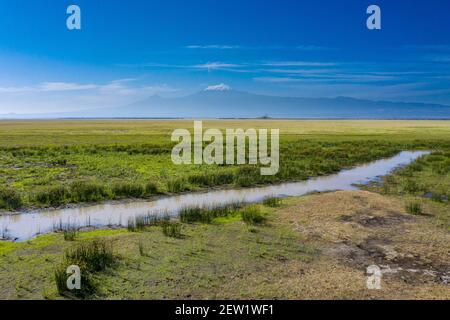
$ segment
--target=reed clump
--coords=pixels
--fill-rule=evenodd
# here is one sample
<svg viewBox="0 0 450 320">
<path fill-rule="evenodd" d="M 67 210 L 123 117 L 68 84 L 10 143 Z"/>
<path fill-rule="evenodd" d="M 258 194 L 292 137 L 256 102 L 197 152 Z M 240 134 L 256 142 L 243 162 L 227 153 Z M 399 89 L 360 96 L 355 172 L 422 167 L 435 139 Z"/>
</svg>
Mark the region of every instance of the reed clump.
<svg viewBox="0 0 450 320">
<path fill-rule="evenodd" d="M 176 238 L 180 238 L 183 236 L 182 235 L 181 231 L 182 227 L 180 223 L 171 221 L 167 221 L 162 224 L 162 230 L 164 235 L 168 237 Z"/>
<path fill-rule="evenodd" d="M 277 207 L 281 206 L 282 202 L 282 199 L 274 196 L 270 196 L 263 199 L 263 203 L 265 206 L 272 207 Z"/>
<path fill-rule="evenodd" d="M 94 279 L 95 273 L 101 272 L 114 265 L 116 258 L 113 253 L 113 243 L 102 240 L 93 240 L 80 243 L 73 247 L 66 250 L 63 257 L 63 262 L 55 268 L 54 273 L 55 282 L 58 293 L 69 297 L 83 298 L 87 298 L 98 292 L 98 284 Z M 69 275 L 67 272 L 69 266 L 77 266 L 80 270 L 81 284 L 80 289 L 69 290 L 67 287 L 67 282 Z"/>
<path fill-rule="evenodd" d="M 167 181 L 167 190 L 172 193 L 177 193 L 187 191 L 189 190 L 189 186 L 185 178 L 174 178 Z"/>
<path fill-rule="evenodd" d="M 233 214 L 237 212 L 243 205 L 242 203 L 230 203 L 232 204 L 219 205 L 215 206 L 203 207 L 195 206 L 191 207 L 187 207 L 180 210 L 180 221 L 184 223 L 197 223 L 195 222 L 204 223 L 210 223 L 216 218 L 221 217 L 225 217 Z"/>
<path fill-rule="evenodd" d="M 260 208 L 257 206 L 248 206 L 244 208 L 243 208 L 240 212 L 242 219 L 244 222 L 250 225 L 257 225 L 262 224 L 266 222 L 266 218 L 264 214 L 262 213 Z"/>
<path fill-rule="evenodd" d="M 16 210 L 21 208 L 23 204 L 21 196 L 19 192 L 14 189 L 1 187 L 0 190 L 0 209 L 12 210 Z"/>
<path fill-rule="evenodd" d="M 423 209 L 421 203 L 417 202 L 411 202 L 407 204 L 405 208 L 407 213 L 414 215 L 419 215 L 423 214 Z"/>
<path fill-rule="evenodd" d="M 127 227 L 128 231 L 133 232 L 140 232 L 144 231 L 147 227 L 153 226 L 157 226 L 161 225 L 166 222 L 170 221 L 170 217 L 167 213 L 165 214 L 148 214 L 146 215 L 129 218 L 127 225 Z"/>
</svg>

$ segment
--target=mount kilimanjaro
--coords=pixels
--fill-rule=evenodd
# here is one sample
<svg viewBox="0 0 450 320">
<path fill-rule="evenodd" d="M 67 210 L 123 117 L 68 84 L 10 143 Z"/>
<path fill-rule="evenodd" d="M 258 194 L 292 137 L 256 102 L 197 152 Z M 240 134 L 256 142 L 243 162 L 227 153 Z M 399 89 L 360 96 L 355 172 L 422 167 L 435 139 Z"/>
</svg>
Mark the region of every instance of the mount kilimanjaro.
<svg viewBox="0 0 450 320">
<path fill-rule="evenodd" d="M 0 115 L 0 118 L 13 119 L 98 118 L 234 118 L 306 118 L 329 119 L 450 119 L 450 106 L 436 104 L 397 102 L 363 100 L 346 97 L 328 98 L 309 98 L 273 96 L 254 94 L 247 92 L 232 90 L 226 86 L 217 86 L 212 90 L 205 90 L 185 97 L 165 98 L 158 96 L 153 96 L 141 101 L 121 107 L 105 108 L 68 112 L 41 114 L 16 114 Z"/>
</svg>

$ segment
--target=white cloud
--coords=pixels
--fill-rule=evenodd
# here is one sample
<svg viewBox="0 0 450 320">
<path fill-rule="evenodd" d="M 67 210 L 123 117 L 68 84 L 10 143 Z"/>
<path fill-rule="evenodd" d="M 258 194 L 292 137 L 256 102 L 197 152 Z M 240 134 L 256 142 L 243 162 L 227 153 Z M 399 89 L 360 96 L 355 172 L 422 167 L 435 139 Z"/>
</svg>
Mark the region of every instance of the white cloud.
<svg viewBox="0 0 450 320">
<path fill-rule="evenodd" d="M 141 92 L 161 93 L 162 92 L 175 92 L 177 90 L 165 84 L 153 86 L 139 85 L 136 86 L 128 85 L 129 82 L 135 81 L 135 79 L 124 79 L 114 80 L 105 84 L 84 84 L 69 82 L 43 82 L 37 85 L 30 86 L 4 87 L 0 87 L 0 92 L 4 93 L 8 93 L 57 92 L 80 91 L 84 91 L 95 90 L 101 93 L 130 94 Z"/>
<path fill-rule="evenodd" d="M 0 92 L 7 93 L 15 93 L 38 92 L 51 92 L 70 91 L 74 91 L 89 90 L 99 88 L 99 85 L 89 84 L 82 84 L 66 82 L 43 82 L 39 84 L 31 86 L 0 87 Z"/>
<path fill-rule="evenodd" d="M 241 66 L 237 64 L 226 63 L 220 62 L 209 62 L 205 64 L 194 65 L 193 68 L 202 69 L 213 70 L 224 69 L 235 68 Z"/>
<path fill-rule="evenodd" d="M 205 91 L 230 91 L 232 88 L 229 86 L 223 83 L 222 84 L 209 86 L 208 87 L 203 90 Z"/>
<path fill-rule="evenodd" d="M 38 86 L 36 87 L 37 91 L 72 91 L 89 90 L 98 88 L 100 86 L 93 84 L 83 84 L 64 82 L 43 82 Z"/>
<path fill-rule="evenodd" d="M 273 73 L 284 74 L 295 74 L 306 75 L 323 74 L 327 74 L 339 71 L 335 69 L 264 69 L 263 72 Z"/>
<path fill-rule="evenodd" d="M 0 93 L 13 93 L 30 92 L 34 90 L 34 89 L 35 88 L 26 86 L 20 87 L 15 87 L 9 86 L 11 87 L 0 87 Z"/>
</svg>

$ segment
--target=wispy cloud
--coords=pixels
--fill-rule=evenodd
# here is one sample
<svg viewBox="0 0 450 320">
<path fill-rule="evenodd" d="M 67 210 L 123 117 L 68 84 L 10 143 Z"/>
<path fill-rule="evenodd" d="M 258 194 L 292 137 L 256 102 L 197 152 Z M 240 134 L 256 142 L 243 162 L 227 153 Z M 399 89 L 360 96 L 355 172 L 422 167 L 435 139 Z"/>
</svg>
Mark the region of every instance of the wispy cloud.
<svg viewBox="0 0 450 320">
<path fill-rule="evenodd" d="M 207 62 L 209 63 L 195 65 L 191 66 L 192 68 L 197 69 L 204 69 L 209 71 L 214 70 L 228 70 L 238 68 L 242 66 L 238 64 L 219 62 Z"/>
<path fill-rule="evenodd" d="M 99 88 L 99 85 L 91 84 L 82 84 L 66 82 L 44 82 L 35 88 L 38 91 L 72 91 L 89 90 Z"/>
<path fill-rule="evenodd" d="M 213 70 L 224 70 L 235 71 L 239 68 L 241 72 L 248 71 L 262 71 L 255 68 L 268 67 L 309 67 L 307 68 L 316 67 L 331 67 L 340 65 L 336 62 L 303 61 L 274 61 L 252 62 L 230 62 L 214 61 L 205 63 L 189 65 L 167 64 L 155 63 L 151 62 L 147 63 L 131 64 L 119 64 L 118 67 L 137 68 L 162 68 L 185 69 L 201 69 L 210 71 Z"/>
<path fill-rule="evenodd" d="M 42 92 L 46 93 L 57 92 L 88 91 L 94 91 L 105 94 L 131 95 L 141 93 L 148 94 L 152 94 L 168 92 L 175 92 L 178 90 L 166 85 L 157 85 L 153 86 L 145 85 L 130 85 L 127 83 L 134 81 L 134 79 L 122 79 L 118 80 L 114 80 L 105 84 L 84 84 L 69 82 L 43 82 L 39 84 L 30 86 L 18 86 L 0 87 L 0 92 L 5 93 L 37 93 Z"/>
<path fill-rule="evenodd" d="M 282 83 L 297 82 L 304 81 L 303 79 L 288 77 L 254 77 L 253 80 L 261 82 L 276 83 Z"/>
<path fill-rule="evenodd" d="M 318 69 L 315 68 L 311 69 L 263 69 L 260 71 L 264 72 L 280 74 L 293 74 L 304 75 L 325 74 L 329 74 L 334 72 L 338 72 L 338 70 L 336 69 Z"/>
<path fill-rule="evenodd" d="M 27 86 L 7 86 L 5 87 L 0 87 L 0 93 L 16 93 L 27 92 L 31 92 L 35 90 L 33 87 Z"/>
<path fill-rule="evenodd" d="M 321 51 L 336 50 L 336 48 L 326 47 L 327 46 L 309 45 L 287 46 L 259 46 L 237 45 L 232 45 L 214 44 L 202 45 L 195 44 L 191 45 L 185 46 L 185 48 L 190 49 L 210 49 L 227 50 L 231 49 L 252 50 L 289 50 L 296 51 L 294 50 L 307 51 Z"/>
<path fill-rule="evenodd" d="M 269 61 L 267 62 L 262 63 L 262 65 L 266 66 L 283 67 L 293 66 L 312 67 L 318 67 L 335 66 L 339 64 L 335 62 L 324 62 L 304 61 Z"/>
<path fill-rule="evenodd" d="M 99 85 L 91 84 L 81 84 L 69 82 L 43 82 L 37 85 L 29 86 L 18 86 L 0 87 L 0 92 L 7 93 L 13 93 L 36 92 L 55 92 L 72 91 L 76 91 L 89 90 L 96 89 L 100 87 Z"/>
<path fill-rule="evenodd" d="M 317 83 L 321 82 L 325 83 L 334 82 L 347 82 L 354 83 L 377 82 L 381 82 L 397 80 L 398 78 L 394 76 L 381 75 L 365 74 L 345 74 L 336 73 L 324 74 L 306 73 L 298 74 L 288 73 L 289 76 L 271 77 L 257 77 L 253 78 L 255 81 L 277 83 L 296 82 L 306 82 Z"/>
<path fill-rule="evenodd" d="M 218 85 L 212 85 L 205 88 L 204 91 L 230 91 L 232 88 L 229 86 L 223 83 L 222 83 Z"/>
<path fill-rule="evenodd" d="M 189 45 L 184 48 L 191 49 L 219 49 L 223 50 L 230 49 L 237 49 L 241 47 L 237 45 L 223 45 L 213 44 L 211 45 Z"/>
</svg>

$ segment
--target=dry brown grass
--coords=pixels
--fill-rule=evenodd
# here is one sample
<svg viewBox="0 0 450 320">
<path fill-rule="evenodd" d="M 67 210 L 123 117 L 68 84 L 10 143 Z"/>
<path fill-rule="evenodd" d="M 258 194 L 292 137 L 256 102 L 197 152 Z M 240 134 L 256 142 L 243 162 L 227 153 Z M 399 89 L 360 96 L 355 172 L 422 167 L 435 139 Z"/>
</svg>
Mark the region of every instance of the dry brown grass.
<svg viewBox="0 0 450 320">
<path fill-rule="evenodd" d="M 309 263 L 290 262 L 278 270 L 273 270 L 280 275 L 279 288 L 288 293 L 291 299 L 450 299 L 449 285 L 444 283 L 443 276 L 450 276 L 450 234 L 444 229 L 437 228 L 433 222 L 432 217 L 413 217 L 405 213 L 403 201 L 363 191 L 349 191 L 314 195 L 302 198 L 294 198 L 286 201 L 286 205 L 279 213 L 279 223 L 288 223 L 306 238 L 319 244 L 321 254 L 319 258 Z M 383 275 L 382 290 L 367 290 L 365 269 L 372 264 L 388 267 L 398 272 Z M 423 274 L 432 272 L 434 275 Z"/>
</svg>

